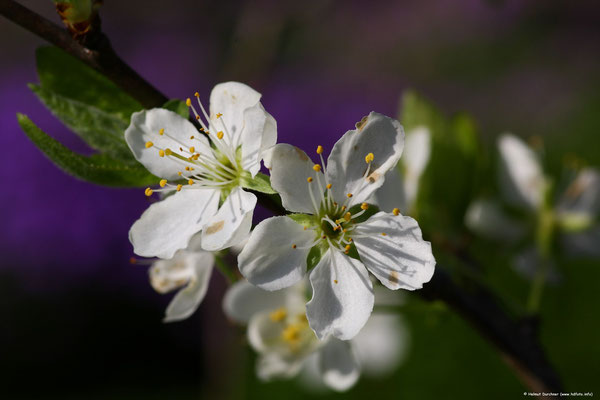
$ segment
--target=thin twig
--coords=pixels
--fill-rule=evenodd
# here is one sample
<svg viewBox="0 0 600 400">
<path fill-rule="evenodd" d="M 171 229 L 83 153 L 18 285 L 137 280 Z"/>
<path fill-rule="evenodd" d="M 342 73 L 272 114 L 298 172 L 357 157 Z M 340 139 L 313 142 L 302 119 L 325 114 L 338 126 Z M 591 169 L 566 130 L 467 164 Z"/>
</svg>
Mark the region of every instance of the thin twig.
<svg viewBox="0 0 600 400">
<path fill-rule="evenodd" d="M 533 324 L 519 321 L 513 317 L 501 306 L 497 296 L 478 282 L 469 281 L 467 285 L 457 285 L 443 268 L 439 265 L 433 278 L 419 293 L 426 300 L 442 300 L 468 321 L 486 338 L 497 347 L 507 362 L 528 387 L 535 391 L 560 391 L 561 385 L 558 376 L 546 357 Z M 0 14 L 74 56 L 110 79 L 147 108 L 160 106 L 168 99 L 142 78 L 117 56 L 106 37 L 99 31 L 95 32 L 95 40 L 85 42 L 88 47 L 84 47 L 75 40 L 62 28 L 11 0 L 0 0 Z M 287 212 L 270 198 L 261 194 L 258 201 L 279 216 Z"/>
</svg>

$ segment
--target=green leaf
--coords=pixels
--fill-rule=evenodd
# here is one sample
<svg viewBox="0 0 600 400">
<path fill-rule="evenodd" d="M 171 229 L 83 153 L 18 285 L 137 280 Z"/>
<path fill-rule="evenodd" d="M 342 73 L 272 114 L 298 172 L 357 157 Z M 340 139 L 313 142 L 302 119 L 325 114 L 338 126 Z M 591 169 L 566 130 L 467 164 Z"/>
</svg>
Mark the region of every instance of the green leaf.
<svg viewBox="0 0 600 400">
<path fill-rule="evenodd" d="M 155 184 L 159 179 L 150 174 L 140 164 L 133 166 L 127 165 L 104 154 L 96 154 L 88 157 L 75 153 L 42 131 L 26 115 L 17 114 L 18 122 L 26 134 L 39 149 L 53 162 L 65 172 L 77 178 L 97 184 L 113 186 L 144 186 Z"/>
<path fill-rule="evenodd" d="M 117 114 L 108 113 L 97 108 L 65 97 L 37 85 L 30 84 L 29 87 L 55 116 L 74 132 L 92 148 L 120 160 L 125 164 L 138 165 L 124 139 L 124 132 L 129 123 Z"/>
<path fill-rule="evenodd" d="M 57 48 L 44 46 L 37 49 L 36 54 L 37 69 L 41 86 L 45 89 L 67 98 L 78 101 L 97 108 L 108 113 L 116 113 L 128 122 L 131 113 L 143 109 L 142 105 L 127 94 L 112 82 L 85 64 Z"/>
<path fill-rule="evenodd" d="M 176 113 L 186 119 L 188 119 L 190 115 L 189 113 L 189 109 L 186 104 L 182 101 L 178 99 L 172 99 L 168 101 L 161 107 L 167 109 Z"/>
<path fill-rule="evenodd" d="M 249 175 L 245 175 L 240 178 L 240 185 L 245 188 L 268 194 L 273 194 L 278 193 L 270 186 L 270 179 L 266 174 L 259 173 L 253 178 Z"/>
</svg>

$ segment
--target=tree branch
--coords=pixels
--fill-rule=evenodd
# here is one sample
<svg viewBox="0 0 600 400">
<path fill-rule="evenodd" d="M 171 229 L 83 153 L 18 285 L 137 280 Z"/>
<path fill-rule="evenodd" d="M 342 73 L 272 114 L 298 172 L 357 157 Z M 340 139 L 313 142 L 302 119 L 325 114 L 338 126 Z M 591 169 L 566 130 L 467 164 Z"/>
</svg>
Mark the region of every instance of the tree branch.
<svg viewBox="0 0 600 400">
<path fill-rule="evenodd" d="M 169 99 L 145 80 L 119 57 L 114 51 L 108 39 L 99 29 L 99 20 L 87 36 L 91 35 L 93 40 L 84 40 L 86 46 L 82 45 L 71 37 L 67 30 L 26 8 L 12 0 L 0 0 L 0 14 L 34 34 L 62 49 L 105 76 L 137 100 L 146 108 L 160 107 Z"/>
<path fill-rule="evenodd" d="M 507 313 L 494 293 L 477 282 L 470 281 L 465 285 L 458 286 L 443 268 L 439 265 L 432 280 L 418 293 L 427 300 L 442 300 L 471 324 L 501 352 L 507 362 L 528 387 L 537 392 L 560 391 L 561 387 L 560 379 L 547 359 L 537 336 L 537 330 L 531 321 L 518 321 Z M 122 60 L 116 54 L 105 35 L 100 32 L 98 23 L 92 32 L 94 40 L 83 40 L 84 46 L 72 38 L 66 30 L 11 0 L 0 0 L 0 14 L 69 53 L 104 75 L 136 99 L 146 108 L 159 107 L 167 101 L 166 97 L 141 77 Z M 282 207 L 267 196 L 259 194 L 259 202 L 279 216 L 287 213 Z"/>
</svg>

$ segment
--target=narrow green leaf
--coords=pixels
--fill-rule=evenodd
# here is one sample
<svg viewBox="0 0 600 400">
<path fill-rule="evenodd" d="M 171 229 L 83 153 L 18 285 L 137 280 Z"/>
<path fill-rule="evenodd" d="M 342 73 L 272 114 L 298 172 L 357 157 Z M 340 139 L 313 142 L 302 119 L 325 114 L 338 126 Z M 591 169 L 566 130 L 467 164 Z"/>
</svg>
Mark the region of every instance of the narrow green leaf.
<svg viewBox="0 0 600 400">
<path fill-rule="evenodd" d="M 37 85 L 30 84 L 29 87 L 55 116 L 74 132 L 92 148 L 119 160 L 126 164 L 136 165 L 137 163 L 124 139 L 124 132 L 129 123 L 117 114 L 111 114 L 89 105 L 67 98 Z"/>
<path fill-rule="evenodd" d="M 38 75 L 42 87 L 64 97 L 90 105 L 109 113 L 116 113 L 128 121 L 131 114 L 142 109 L 142 105 L 132 98 L 116 85 L 96 71 L 56 47 L 43 46 L 36 49 L 36 59 Z"/>
<path fill-rule="evenodd" d="M 189 110 L 189 109 L 186 104 L 182 101 L 178 99 L 172 99 L 168 101 L 161 107 L 167 109 L 176 113 L 186 119 L 190 117 Z"/>
<path fill-rule="evenodd" d="M 240 185 L 245 188 L 268 194 L 273 194 L 278 193 L 270 186 L 270 179 L 266 174 L 258 173 L 253 179 L 250 175 L 240 177 Z"/>
<path fill-rule="evenodd" d="M 29 138 L 49 159 L 65 172 L 77 178 L 97 184 L 113 186 L 144 186 L 157 183 L 159 179 L 150 174 L 140 164 L 133 166 L 127 165 L 104 154 L 96 154 L 88 157 L 75 153 L 42 131 L 24 114 L 17 114 L 19 124 Z"/>
</svg>

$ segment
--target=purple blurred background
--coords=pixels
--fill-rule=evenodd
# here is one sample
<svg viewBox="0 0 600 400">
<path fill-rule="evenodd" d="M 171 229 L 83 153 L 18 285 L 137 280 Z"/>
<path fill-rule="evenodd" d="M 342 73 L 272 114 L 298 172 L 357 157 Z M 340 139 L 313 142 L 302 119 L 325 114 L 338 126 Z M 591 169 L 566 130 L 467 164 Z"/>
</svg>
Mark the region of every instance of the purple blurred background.
<svg viewBox="0 0 600 400">
<path fill-rule="evenodd" d="M 394 117 L 402 90 L 413 87 L 437 103 L 447 113 L 468 109 L 476 118 L 487 141 L 507 129 L 523 135 L 541 135 L 557 142 L 570 122 L 597 97 L 600 33 L 595 2 L 574 3 L 466 0 L 351 2 L 332 1 L 290 2 L 271 1 L 206 3 L 188 0 L 175 2 L 109 1 L 101 8 L 102 25 L 119 55 L 170 98 L 186 98 L 198 90 L 205 100 L 215 83 L 230 80 L 244 81 L 263 94 L 263 105 L 278 121 L 279 141 L 294 144 L 310 152 L 319 144 L 330 149 L 334 142 L 372 109 Z M 0 18 L 2 61 L 0 68 L 0 118 L 5 145 L 0 162 L 2 189 L 0 244 L 1 257 L 0 276 L 11 294 L 8 308 L 24 310 L 28 301 L 49 302 L 47 313 L 65 323 L 93 325 L 93 315 L 114 312 L 101 305 L 89 310 L 84 301 L 79 306 L 55 301 L 61 294 L 84 291 L 114 298 L 126 296 L 131 309 L 117 309 L 122 316 L 139 312 L 148 314 L 147 329 L 157 329 L 166 299 L 151 291 L 145 267 L 130 265 L 131 248 L 127 238 L 128 228 L 148 205 L 142 191 L 105 188 L 77 181 L 58 170 L 30 143 L 18 126 L 15 113 L 24 112 L 45 131 L 75 150 L 85 151 L 85 146 L 45 110 L 25 84 L 37 81 L 33 50 L 44 41 Z M 202 347 L 218 353 L 234 338 L 221 328 L 227 324 L 220 312 L 220 298 L 225 287 L 221 277 L 215 274 L 209 298 L 195 318 L 177 327 L 161 327 L 161 338 L 182 337 L 179 345 L 196 355 L 189 338 L 202 337 Z M 598 123 L 581 124 L 575 138 L 561 151 L 576 151 L 575 146 L 598 132 Z M 59 23 L 50 2 L 29 1 L 20 2 Z M 61 355 L 47 339 L 38 349 L 50 358 Z M 592 160 L 599 152 L 580 145 L 579 154 Z M 202 369 L 190 360 L 192 375 Z M 212 326 L 201 335 L 201 324 Z"/>
</svg>

